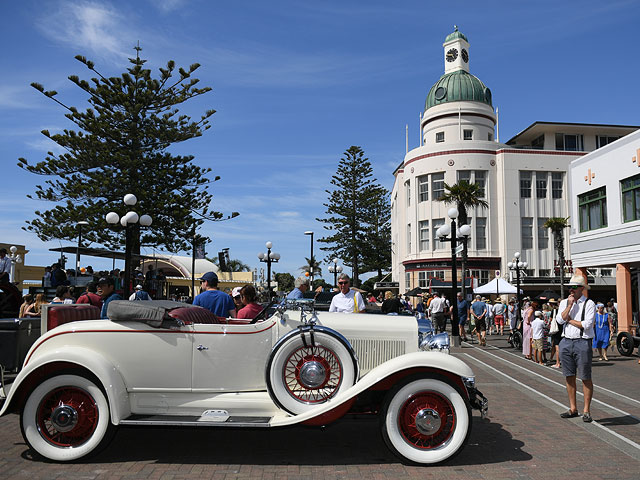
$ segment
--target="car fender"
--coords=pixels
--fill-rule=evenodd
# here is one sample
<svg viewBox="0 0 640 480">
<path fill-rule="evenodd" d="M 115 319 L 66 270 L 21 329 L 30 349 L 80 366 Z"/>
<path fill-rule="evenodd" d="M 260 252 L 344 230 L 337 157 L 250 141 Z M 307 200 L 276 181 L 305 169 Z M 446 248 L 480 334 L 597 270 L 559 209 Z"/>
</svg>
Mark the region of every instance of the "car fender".
<svg viewBox="0 0 640 480">
<path fill-rule="evenodd" d="M 72 369 L 80 369 L 88 371 L 98 379 L 108 399 L 112 423 L 117 425 L 122 418 L 128 417 L 131 413 L 128 393 L 123 380 L 115 365 L 98 352 L 78 346 L 67 346 L 63 349 L 53 349 L 43 353 L 32 359 L 20 372 L 11 386 L 9 393 L 0 412 L 0 416 L 11 411 L 19 411 L 21 407 L 17 402 L 24 401 L 27 394 L 45 378 L 52 376 L 57 372 L 68 371 Z"/>
<path fill-rule="evenodd" d="M 310 411 L 299 415 L 274 419 L 271 426 L 280 426 L 291 425 L 299 423 L 320 424 L 330 423 L 346 413 L 356 396 L 370 389 L 386 389 L 384 382 L 392 378 L 397 374 L 401 374 L 402 378 L 407 375 L 421 371 L 449 376 L 459 379 L 463 377 L 474 377 L 473 372 L 469 366 L 459 359 L 448 354 L 439 352 L 414 352 L 397 357 L 381 364 L 362 377 L 358 383 L 338 396 Z"/>
</svg>

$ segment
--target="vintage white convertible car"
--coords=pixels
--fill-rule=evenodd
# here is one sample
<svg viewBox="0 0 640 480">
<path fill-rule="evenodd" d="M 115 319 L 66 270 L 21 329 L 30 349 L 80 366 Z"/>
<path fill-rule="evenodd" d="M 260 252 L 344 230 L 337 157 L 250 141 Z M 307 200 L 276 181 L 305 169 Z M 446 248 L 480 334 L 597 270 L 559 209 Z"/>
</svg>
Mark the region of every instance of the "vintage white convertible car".
<svg viewBox="0 0 640 480">
<path fill-rule="evenodd" d="M 444 461 L 461 450 L 470 435 L 472 407 L 487 412 L 487 400 L 475 387 L 474 373 L 464 362 L 448 354 L 448 341 L 419 329 L 416 317 L 316 312 L 304 303 L 277 306 L 275 313 L 250 320 L 222 319 L 201 308 L 175 302 L 159 301 L 140 302 L 114 301 L 108 307 L 109 320 L 96 320 L 96 308 L 89 305 L 48 305 L 42 319 L 42 335 L 31 348 L 4 401 L 0 415 L 10 412 L 20 413 L 22 433 L 28 445 L 43 457 L 60 462 L 71 461 L 96 452 L 109 441 L 117 425 L 207 426 L 218 427 L 278 427 L 299 424 L 324 426 L 350 413 L 379 415 L 383 439 L 392 451 L 408 462 L 430 464 Z"/>
</svg>

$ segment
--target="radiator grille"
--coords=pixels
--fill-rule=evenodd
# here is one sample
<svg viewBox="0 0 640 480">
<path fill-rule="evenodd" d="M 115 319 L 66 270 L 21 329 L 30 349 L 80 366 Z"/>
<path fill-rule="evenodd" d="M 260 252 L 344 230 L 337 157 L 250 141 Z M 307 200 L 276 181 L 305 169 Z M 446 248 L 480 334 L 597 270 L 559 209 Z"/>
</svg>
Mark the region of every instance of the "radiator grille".
<svg viewBox="0 0 640 480">
<path fill-rule="evenodd" d="M 401 340 L 390 340 L 368 339 L 357 338 L 359 339 L 348 338 L 355 351 L 359 361 L 360 371 L 362 375 L 377 366 L 391 359 L 405 354 L 406 348 L 405 342 Z"/>
</svg>

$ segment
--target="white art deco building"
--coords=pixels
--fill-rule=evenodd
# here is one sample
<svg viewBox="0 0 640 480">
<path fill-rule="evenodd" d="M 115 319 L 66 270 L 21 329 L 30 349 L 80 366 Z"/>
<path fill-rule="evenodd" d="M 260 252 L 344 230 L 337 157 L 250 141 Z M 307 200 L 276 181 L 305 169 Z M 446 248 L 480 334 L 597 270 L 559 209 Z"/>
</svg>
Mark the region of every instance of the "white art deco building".
<svg viewBox="0 0 640 480">
<path fill-rule="evenodd" d="M 479 79 L 470 73 L 470 45 L 465 35 L 457 30 L 446 37 L 443 47 L 444 73 L 428 92 L 424 112 L 421 118 L 421 145 L 407 153 L 403 161 L 394 172 L 395 180 L 392 192 L 392 280 L 399 282 L 401 294 L 416 287 L 429 287 L 432 278 L 451 280 L 451 245 L 439 241 L 435 233 L 442 224 L 451 222 L 446 214 L 450 207 L 439 200 L 444 192 L 444 184 L 452 185 L 461 180 L 479 184 L 489 205 L 487 209 L 477 208 L 467 212 L 471 229 L 468 245 L 468 272 L 482 285 L 495 277 L 497 271 L 503 276 L 509 275 L 506 266 L 516 251 L 521 252 L 521 260 L 528 262 L 524 288 L 536 293 L 552 284 L 556 262 L 553 240 L 542 226 L 549 217 L 570 217 L 567 173 L 570 162 L 633 131 L 638 127 L 536 122 L 504 144 L 496 141 L 496 114 L 493 107 L 491 90 Z M 568 233 L 565 248 L 570 259 Z"/>
</svg>

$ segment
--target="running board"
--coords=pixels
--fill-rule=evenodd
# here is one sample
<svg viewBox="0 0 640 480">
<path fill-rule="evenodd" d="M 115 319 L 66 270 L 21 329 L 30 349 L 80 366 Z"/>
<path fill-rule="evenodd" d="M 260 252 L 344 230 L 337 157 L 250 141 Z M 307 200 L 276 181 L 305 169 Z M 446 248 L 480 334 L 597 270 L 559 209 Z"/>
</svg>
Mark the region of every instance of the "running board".
<svg viewBox="0 0 640 480">
<path fill-rule="evenodd" d="M 242 427 L 252 427 L 254 428 L 270 426 L 271 417 L 243 416 L 230 416 L 225 419 L 203 419 L 203 417 L 193 416 L 150 415 L 142 415 L 136 414 L 130 416 L 126 419 L 120 421 L 120 425 L 146 425 L 169 426 L 180 426 L 233 427 L 237 428 Z"/>
</svg>

